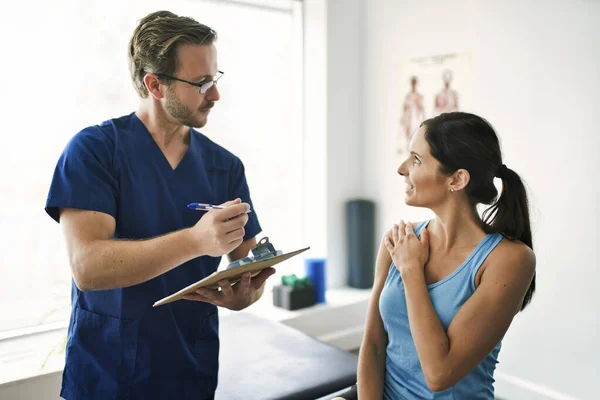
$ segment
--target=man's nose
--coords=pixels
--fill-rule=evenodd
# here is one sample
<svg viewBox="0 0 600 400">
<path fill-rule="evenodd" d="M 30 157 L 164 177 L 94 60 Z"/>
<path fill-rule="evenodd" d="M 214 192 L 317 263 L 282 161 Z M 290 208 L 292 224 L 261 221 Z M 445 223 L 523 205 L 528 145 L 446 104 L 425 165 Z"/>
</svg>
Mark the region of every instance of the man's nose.
<svg viewBox="0 0 600 400">
<path fill-rule="evenodd" d="M 220 98 L 220 93 L 218 89 L 218 87 L 215 83 L 209 90 L 206 95 L 206 99 L 214 102 L 219 100 Z"/>
</svg>

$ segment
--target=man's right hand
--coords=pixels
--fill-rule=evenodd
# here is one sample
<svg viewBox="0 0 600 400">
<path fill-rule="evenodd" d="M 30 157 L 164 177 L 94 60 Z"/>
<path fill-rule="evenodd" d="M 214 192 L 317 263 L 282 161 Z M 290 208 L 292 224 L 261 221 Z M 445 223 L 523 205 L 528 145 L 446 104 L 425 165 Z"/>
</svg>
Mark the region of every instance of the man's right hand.
<svg viewBox="0 0 600 400">
<path fill-rule="evenodd" d="M 205 213 L 191 230 L 195 242 L 200 250 L 201 254 L 216 257 L 222 256 L 229 253 L 236 248 L 242 243 L 245 232 L 244 227 L 248 221 L 248 217 L 247 213 L 250 208 L 249 204 L 243 203 L 239 198 L 220 205 L 226 208 L 218 210 L 211 210 Z"/>
<path fill-rule="evenodd" d="M 81 291 L 114 289 L 131 286 L 148 281 L 184 263 L 201 255 L 220 256 L 229 253 L 242 243 L 245 232 L 244 227 L 248 220 L 249 205 L 238 199 L 223 204 L 224 209 L 207 211 L 193 227 L 144 240 L 114 240 L 116 222 L 113 216 L 95 211 L 66 208 L 60 210 L 60 223 L 65 233 L 70 264 L 76 285 Z"/>
</svg>

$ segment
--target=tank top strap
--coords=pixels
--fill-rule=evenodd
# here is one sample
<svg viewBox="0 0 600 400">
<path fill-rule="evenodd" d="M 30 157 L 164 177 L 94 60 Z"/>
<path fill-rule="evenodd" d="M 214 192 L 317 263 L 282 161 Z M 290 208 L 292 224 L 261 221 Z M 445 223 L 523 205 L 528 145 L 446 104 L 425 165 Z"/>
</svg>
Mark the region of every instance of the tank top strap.
<svg viewBox="0 0 600 400">
<path fill-rule="evenodd" d="M 415 226 L 413 230 L 414 230 L 416 236 L 420 236 L 420 234 L 423 228 L 427 226 L 431 220 L 427 220 L 419 223 Z"/>
<path fill-rule="evenodd" d="M 493 251 L 503 238 L 503 235 L 499 233 L 491 233 L 486 235 L 473 252 L 470 257 L 468 261 L 468 267 L 470 271 L 470 283 L 473 290 L 475 290 L 475 278 L 482 264 L 492 251 Z"/>
</svg>

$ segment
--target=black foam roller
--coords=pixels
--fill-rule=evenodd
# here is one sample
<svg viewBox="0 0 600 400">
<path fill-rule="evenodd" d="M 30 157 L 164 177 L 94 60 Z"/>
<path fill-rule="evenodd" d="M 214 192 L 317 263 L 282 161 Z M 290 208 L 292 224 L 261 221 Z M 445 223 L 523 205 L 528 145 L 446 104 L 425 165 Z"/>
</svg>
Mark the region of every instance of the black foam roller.
<svg viewBox="0 0 600 400">
<path fill-rule="evenodd" d="M 351 200 L 346 203 L 347 237 L 348 283 L 350 287 L 365 289 L 364 288 L 372 288 L 374 278 L 375 260 L 375 206 L 374 202 L 367 200 Z"/>
</svg>

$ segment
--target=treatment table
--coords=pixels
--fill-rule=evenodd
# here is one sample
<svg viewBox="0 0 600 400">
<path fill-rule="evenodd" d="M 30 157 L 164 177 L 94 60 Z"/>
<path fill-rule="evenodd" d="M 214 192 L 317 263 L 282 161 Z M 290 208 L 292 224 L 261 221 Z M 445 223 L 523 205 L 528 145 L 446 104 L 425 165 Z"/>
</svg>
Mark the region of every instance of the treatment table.
<svg viewBox="0 0 600 400">
<path fill-rule="evenodd" d="M 289 326 L 242 311 L 229 314 L 220 318 L 219 334 L 221 343 L 220 354 L 219 382 L 214 400 L 233 400 L 237 399 L 252 400 L 310 400 L 330 398 L 334 394 L 356 383 L 357 356 L 317 340 Z"/>
</svg>

